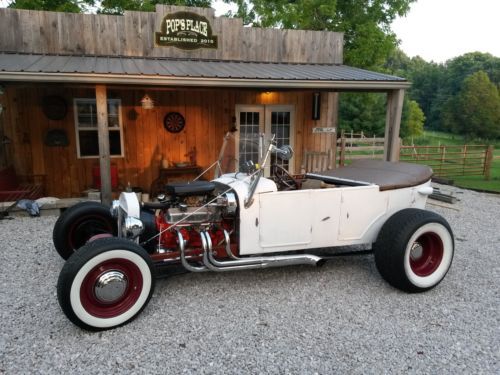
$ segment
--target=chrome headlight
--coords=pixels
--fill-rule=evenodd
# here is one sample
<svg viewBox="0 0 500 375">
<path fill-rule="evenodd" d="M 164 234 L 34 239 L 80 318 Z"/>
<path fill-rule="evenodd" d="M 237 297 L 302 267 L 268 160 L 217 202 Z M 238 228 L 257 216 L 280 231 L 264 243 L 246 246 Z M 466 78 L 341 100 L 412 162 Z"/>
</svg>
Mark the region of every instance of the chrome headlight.
<svg viewBox="0 0 500 375">
<path fill-rule="evenodd" d="M 112 217 L 116 219 L 119 216 L 120 202 L 119 200 L 113 200 L 112 203 L 110 210 L 110 213 Z"/>
<path fill-rule="evenodd" d="M 134 239 L 138 237 L 144 230 L 144 225 L 141 220 L 134 217 L 126 217 L 122 225 L 122 232 L 123 236 L 129 239 Z"/>
</svg>

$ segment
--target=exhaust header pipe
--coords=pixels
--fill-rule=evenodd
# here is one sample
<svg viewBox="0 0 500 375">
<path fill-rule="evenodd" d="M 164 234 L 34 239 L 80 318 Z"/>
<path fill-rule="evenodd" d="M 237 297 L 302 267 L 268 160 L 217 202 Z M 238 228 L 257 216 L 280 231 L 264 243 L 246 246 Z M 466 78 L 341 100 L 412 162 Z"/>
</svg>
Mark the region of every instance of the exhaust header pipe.
<svg viewBox="0 0 500 375">
<path fill-rule="evenodd" d="M 204 272 L 208 271 L 223 272 L 240 270 L 257 269 L 286 266 L 301 265 L 321 266 L 326 260 L 320 257 L 311 254 L 291 255 L 269 256 L 245 258 L 238 258 L 232 254 L 230 247 L 230 237 L 228 232 L 224 230 L 224 234 L 226 245 L 226 252 L 232 260 L 222 261 L 218 261 L 213 254 L 213 245 L 209 233 L 205 231 L 199 231 L 203 249 L 203 256 L 202 258 L 203 266 L 195 266 L 189 263 L 186 258 L 185 249 L 185 241 L 180 231 L 177 232 L 179 246 L 181 263 L 188 271 L 195 272 Z"/>
<path fill-rule="evenodd" d="M 299 265 L 306 265 L 319 266 L 323 264 L 325 260 L 317 256 L 308 254 L 294 255 L 269 256 L 263 257 L 256 257 L 225 261 L 219 261 L 214 258 L 212 251 L 212 244 L 211 239 L 208 233 L 204 231 L 200 233 L 204 250 L 203 263 L 205 267 L 213 271 L 220 272 L 239 270 L 265 268 L 286 266 Z M 231 253 L 230 248 L 229 235 L 225 230 L 226 250 L 227 253 Z"/>
</svg>

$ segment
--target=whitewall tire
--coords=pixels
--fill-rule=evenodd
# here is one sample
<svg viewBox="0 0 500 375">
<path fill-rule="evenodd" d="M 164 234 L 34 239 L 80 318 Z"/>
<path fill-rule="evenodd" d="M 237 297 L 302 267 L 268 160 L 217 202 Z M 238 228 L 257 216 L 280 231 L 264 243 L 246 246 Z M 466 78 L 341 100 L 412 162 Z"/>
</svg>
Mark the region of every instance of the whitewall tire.
<svg viewBox="0 0 500 375">
<path fill-rule="evenodd" d="M 444 278 L 450 268 L 454 253 L 454 241 L 451 228 L 444 218 L 433 212 L 417 209 L 405 209 L 395 214 L 387 220 L 379 234 L 378 238 L 373 247 L 376 265 L 383 278 L 396 288 L 409 292 L 420 292 L 428 290 L 439 284 Z"/>
<path fill-rule="evenodd" d="M 115 238 L 104 238 L 89 243 L 73 254 L 63 267 L 58 282 L 58 297 L 62 310 L 71 321 L 80 327 L 91 330 L 100 330 L 107 329 L 122 325 L 134 319 L 142 310 L 150 300 L 155 284 L 155 276 L 154 267 L 150 258 L 146 251 L 136 244 L 127 240 Z"/>
</svg>

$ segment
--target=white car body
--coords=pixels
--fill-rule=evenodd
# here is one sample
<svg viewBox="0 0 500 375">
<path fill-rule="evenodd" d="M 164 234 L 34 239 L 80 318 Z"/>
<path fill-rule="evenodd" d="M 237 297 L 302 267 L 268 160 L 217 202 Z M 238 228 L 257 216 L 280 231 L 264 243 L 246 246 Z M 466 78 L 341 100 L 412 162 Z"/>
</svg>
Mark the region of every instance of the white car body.
<svg viewBox="0 0 500 375">
<path fill-rule="evenodd" d="M 385 191 L 381 191 L 377 185 L 340 187 L 321 189 L 312 189 L 288 191 L 278 191 L 275 182 L 267 178 L 261 178 L 254 194 L 254 202 L 246 209 L 244 201 L 248 194 L 250 185 L 246 174 L 225 174 L 214 181 L 222 183 L 233 188 L 238 197 L 240 210 L 240 255 L 246 255 L 363 244 L 374 243 L 383 224 L 392 214 L 406 208 L 425 208 L 427 196 L 433 192 L 429 182 L 413 187 Z"/>
</svg>

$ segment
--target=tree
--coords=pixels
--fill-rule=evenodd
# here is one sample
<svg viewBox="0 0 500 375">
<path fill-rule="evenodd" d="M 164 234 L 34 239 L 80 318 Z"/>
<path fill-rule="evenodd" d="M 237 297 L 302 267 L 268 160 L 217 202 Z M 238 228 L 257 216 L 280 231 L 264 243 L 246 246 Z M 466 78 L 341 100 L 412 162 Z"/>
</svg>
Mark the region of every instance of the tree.
<svg viewBox="0 0 500 375">
<path fill-rule="evenodd" d="M 99 4 L 96 12 L 107 14 L 123 14 L 125 10 L 142 11 L 155 11 L 155 4 L 161 4 L 185 6 L 207 7 L 211 6 L 212 0 L 104 0 L 100 2 L 93 0 L 14 0 L 9 5 L 10 8 L 67 12 L 80 13 L 88 11 L 90 7 Z"/>
<path fill-rule="evenodd" d="M 263 27 L 275 27 L 291 29 L 323 30 L 344 32 L 344 59 L 346 64 L 372 69 L 381 67 L 397 43 L 396 37 L 389 27 L 396 16 L 405 15 L 414 0 L 332 0 L 328 1 L 320 0 L 277 0 L 273 1 L 263 0 L 223 0 L 227 3 L 233 3 L 237 5 L 237 11 L 232 15 L 243 19 L 246 24 Z"/>
<path fill-rule="evenodd" d="M 466 136 L 468 138 L 481 138 L 492 139 L 500 137 L 500 95 L 497 86 L 491 82 L 487 74 L 483 71 L 479 71 L 467 77 L 463 82 L 462 88 L 456 97 L 448 103 L 443 118 L 448 128 Z"/>
<path fill-rule="evenodd" d="M 70 12 L 77 13 L 81 13 L 86 11 L 89 7 L 94 5 L 94 0 L 13 0 L 8 6 L 9 8 L 20 9 L 42 10 L 49 11 Z"/>
<path fill-rule="evenodd" d="M 403 123 L 401 127 L 401 137 L 417 137 L 423 135 L 424 129 L 425 116 L 424 113 L 417 102 L 414 100 L 407 100 L 407 115 L 403 119 Z"/>
<path fill-rule="evenodd" d="M 446 62 L 446 79 L 445 84 L 447 87 L 450 94 L 453 95 L 457 94 L 461 90 L 463 80 L 472 74 L 481 70 L 486 73 L 491 81 L 496 85 L 500 85 L 500 58 L 494 56 L 488 53 L 473 52 L 462 55 Z"/>
<path fill-rule="evenodd" d="M 424 127 L 437 130 L 445 130 L 457 133 L 462 133 L 464 129 L 459 129 L 455 114 L 461 112 L 457 97 L 463 85 L 464 80 L 473 73 L 482 70 L 486 73 L 494 85 L 500 85 L 500 59 L 489 54 L 476 52 L 468 53 L 450 60 L 443 64 L 439 64 L 432 62 L 427 62 L 419 57 L 410 58 L 401 51 L 395 50 L 390 56 L 385 66 L 387 70 L 393 74 L 406 77 L 413 83 L 408 92 L 408 96 L 419 104 L 425 115 L 426 121 Z"/>
<path fill-rule="evenodd" d="M 339 127 L 341 130 L 358 132 L 362 131 L 369 135 L 384 136 L 386 116 L 386 95 L 381 93 L 347 93 L 341 92 L 339 102 Z"/>
<path fill-rule="evenodd" d="M 125 10 L 142 11 L 154 11 L 156 4 L 177 5 L 182 6 L 205 7 L 211 6 L 211 0 L 103 0 L 99 9 L 98 10 L 99 13 L 112 14 L 123 14 Z"/>
</svg>

